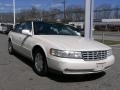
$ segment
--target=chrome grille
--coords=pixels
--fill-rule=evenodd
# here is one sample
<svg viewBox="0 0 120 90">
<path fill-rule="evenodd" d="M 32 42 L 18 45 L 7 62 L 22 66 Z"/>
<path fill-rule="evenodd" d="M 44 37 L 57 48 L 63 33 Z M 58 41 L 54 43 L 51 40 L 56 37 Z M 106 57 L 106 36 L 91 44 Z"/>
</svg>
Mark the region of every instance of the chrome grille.
<svg viewBox="0 0 120 90">
<path fill-rule="evenodd" d="M 94 61 L 103 60 L 107 58 L 107 51 L 83 51 L 82 54 L 82 58 L 86 61 Z"/>
</svg>

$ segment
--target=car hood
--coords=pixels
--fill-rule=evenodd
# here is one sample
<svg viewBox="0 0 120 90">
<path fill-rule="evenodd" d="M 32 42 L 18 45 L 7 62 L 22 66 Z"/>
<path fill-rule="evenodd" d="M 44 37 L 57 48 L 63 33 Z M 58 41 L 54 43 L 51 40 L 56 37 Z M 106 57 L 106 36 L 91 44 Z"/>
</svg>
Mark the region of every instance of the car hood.
<svg viewBox="0 0 120 90">
<path fill-rule="evenodd" d="M 50 36 L 46 35 L 36 35 L 35 38 L 41 40 L 42 40 L 47 43 L 47 44 L 51 46 L 51 48 L 53 48 L 63 50 L 79 51 L 88 51 L 101 50 L 105 50 L 112 49 L 108 46 L 93 40 L 89 40 L 79 36 L 71 36 L 57 35 L 48 35 Z"/>
</svg>

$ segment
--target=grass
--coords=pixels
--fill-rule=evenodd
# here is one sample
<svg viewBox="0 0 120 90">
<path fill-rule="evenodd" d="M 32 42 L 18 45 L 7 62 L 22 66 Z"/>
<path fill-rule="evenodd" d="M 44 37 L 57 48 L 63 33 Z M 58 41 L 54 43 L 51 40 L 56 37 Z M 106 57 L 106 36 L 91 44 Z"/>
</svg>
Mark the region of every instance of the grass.
<svg viewBox="0 0 120 90">
<path fill-rule="evenodd" d="M 120 41 L 116 41 L 108 40 L 104 40 L 104 42 L 101 40 L 96 40 L 98 41 L 105 44 L 109 45 L 113 45 L 120 44 Z"/>
</svg>

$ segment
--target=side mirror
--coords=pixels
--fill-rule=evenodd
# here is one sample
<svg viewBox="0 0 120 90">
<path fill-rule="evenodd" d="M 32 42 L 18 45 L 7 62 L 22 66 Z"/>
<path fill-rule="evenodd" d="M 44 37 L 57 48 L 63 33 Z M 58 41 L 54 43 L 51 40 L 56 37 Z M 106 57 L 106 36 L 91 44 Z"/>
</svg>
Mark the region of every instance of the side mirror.
<svg viewBox="0 0 120 90">
<path fill-rule="evenodd" d="M 81 33 L 76 31 L 74 32 L 79 36 L 81 36 Z"/>
<path fill-rule="evenodd" d="M 31 37 L 32 33 L 31 31 L 30 33 L 30 30 L 25 29 L 21 31 L 23 32 L 22 33 L 26 35 L 30 35 Z"/>
</svg>

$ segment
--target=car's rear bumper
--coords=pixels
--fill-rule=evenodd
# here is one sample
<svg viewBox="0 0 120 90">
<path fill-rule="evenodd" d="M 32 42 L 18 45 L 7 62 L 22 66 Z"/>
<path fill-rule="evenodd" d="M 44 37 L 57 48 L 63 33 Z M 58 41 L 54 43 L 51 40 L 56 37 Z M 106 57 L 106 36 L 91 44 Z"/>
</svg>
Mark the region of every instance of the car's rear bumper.
<svg viewBox="0 0 120 90">
<path fill-rule="evenodd" d="M 49 59 L 49 58 L 47 59 L 48 63 L 48 67 L 49 67 L 56 70 L 60 71 L 64 74 L 83 74 L 96 73 L 104 71 L 111 67 L 112 63 L 113 65 L 115 60 L 114 56 L 111 56 L 107 58 L 108 59 L 97 61 L 85 61 L 81 59 L 74 59 L 60 58 L 56 57 L 55 59 Z"/>
</svg>

